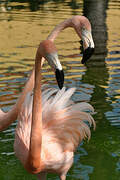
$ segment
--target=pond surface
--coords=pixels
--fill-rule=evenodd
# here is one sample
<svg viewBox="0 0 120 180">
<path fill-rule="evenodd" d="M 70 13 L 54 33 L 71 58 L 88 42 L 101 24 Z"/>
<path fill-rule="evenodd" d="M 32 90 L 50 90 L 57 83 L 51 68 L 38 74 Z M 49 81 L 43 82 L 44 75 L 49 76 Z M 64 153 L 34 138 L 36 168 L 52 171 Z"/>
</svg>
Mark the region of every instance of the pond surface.
<svg viewBox="0 0 120 180">
<path fill-rule="evenodd" d="M 67 179 L 76 180 L 120 180 L 120 0 L 83 0 L 76 1 L 74 0 L 55 1 L 23 1 L 23 4 L 18 1 L 2 1 L 0 4 L 0 107 L 5 111 L 9 110 L 15 103 L 19 95 L 23 88 L 29 74 L 33 67 L 36 50 L 40 41 L 44 40 L 55 26 L 61 21 L 74 15 L 84 15 L 90 19 L 93 29 L 93 35 L 96 48 L 94 54 L 86 66 L 81 64 L 81 59 L 82 55 L 80 49 L 80 44 L 79 39 L 73 29 L 67 29 L 61 33 L 55 42 L 64 71 L 65 75 L 65 85 L 67 88 L 75 86 L 76 88 L 76 92 L 73 97 L 75 102 L 88 102 L 93 105 L 97 113 L 94 117 L 97 125 L 96 131 L 92 131 L 92 136 L 89 142 L 86 141 L 81 144 L 76 152 L 74 164 L 67 175 Z M 14 139 L 14 132 L 17 122 L 14 122 L 8 129 L 0 133 L 0 180 L 33 180 L 37 178 L 33 175 L 29 175 L 14 155 L 13 147 Z M 54 86 L 56 86 L 54 75 L 46 62 L 43 68 L 43 81 L 49 83 Z M 48 175 L 49 180 L 53 179 L 58 180 L 58 176 L 49 174 Z"/>
</svg>

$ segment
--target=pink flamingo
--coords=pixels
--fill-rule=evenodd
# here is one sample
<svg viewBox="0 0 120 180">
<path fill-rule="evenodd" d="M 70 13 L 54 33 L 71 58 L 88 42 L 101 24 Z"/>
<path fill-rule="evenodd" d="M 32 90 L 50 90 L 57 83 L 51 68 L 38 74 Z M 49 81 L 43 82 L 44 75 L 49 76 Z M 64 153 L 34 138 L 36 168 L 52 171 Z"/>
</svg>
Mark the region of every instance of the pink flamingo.
<svg viewBox="0 0 120 180">
<path fill-rule="evenodd" d="M 56 49 L 52 41 L 46 40 L 41 42 L 36 54 L 35 63 L 35 80 L 34 93 L 28 93 L 23 104 L 20 112 L 18 115 L 18 124 L 16 130 L 15 140 L 14 147 L 16 155 L 23 164 L 25 169 L 29 172 L 37 175 L 38 179 L 45 180 L 47 172 L 56 173 L 60 176 L 60 180 L 66 180 L 66 175 L 71 166 L 72 166 L 74 153 L 79 143 L 86 137 L 90 138 L 90 131 L 89 126 L 84 122 L 87 121 L 95 126 L 95 123 L 90 113 L 82 112 L 86 109 L 94 112 L 93 107 L 87 103 L 80 103 L 74 104 L 70 99 L 75 89 L 75 88 L 68 89 L 66 92 L 64 87 L 60 90 L 56 90 L 55 88 L 48 88 L 42 91 L 41 90 L 41 77 L 42 57 L 44 57 L 52 67 L 60 70 L 60 63 L 58 63 L 58 58 L 57 54 Z M 62 74 L 58 74 L 58 76 Z"/>
<path fill-rule="evenodd" d="M 86 17 L 82 16 L 73 16 L 73 17 L 62 22 L 57 26 L 54 29 L 48 37 L 47 39 L 53 41 L 54 41 L 60 32 L 66 28 L 70 27 L 74 28 L 79 37 L 82 39 L 83 43 L 84 50 L 83 55 L 82 63 L 84 63 L 89 59 L 92 54 L 94 50 L 94 44 L 91 32 L 91 25 L 89 21 Z M 16 103 L 9 112 L 2 112 L 4 111 L 0 110 L 0 131 L 4 130 L 6 128 L 13 122 L 17 119 L 18 113 L 20 113 L 22 105 L 28 92 L 31 92 L 34 86 L 34 67 L 32 71 L 32 72 L 25 86 L 23 91 L 19 97 Z M 59 87 L 61 87 L 63 82 L 58 79 L 59 85 Z M 44 61 L 44 57 L 42 60 L 42 64 Z M 63 81 L 63 75 L 61 76 L 62 80 Z M 59 76 L 56 77 L 60 78 L 59 77 Z M 62 73 L 61 71 L 60 73 Z"/>
</svg>

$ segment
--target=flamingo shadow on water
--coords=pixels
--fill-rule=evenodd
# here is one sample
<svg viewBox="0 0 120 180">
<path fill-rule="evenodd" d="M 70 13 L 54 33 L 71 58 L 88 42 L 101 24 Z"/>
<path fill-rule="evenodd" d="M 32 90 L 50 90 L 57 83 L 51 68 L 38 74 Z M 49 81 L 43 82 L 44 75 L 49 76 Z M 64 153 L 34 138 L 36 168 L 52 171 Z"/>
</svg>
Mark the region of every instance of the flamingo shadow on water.
<svg viewBox="0 0 120 180">
<path fill-rule="evenodd" d="M 16 118 L 18 118 L 18 122 L 15 135 L 14 149 L 16 155 L 23 165 L 26 170 L 31 173 L 37 175 L 38 179 L 45 180 L 47 172 L 56 173 L 58 174 L 61 180 L 66 180 L 66 175 L 71 166 L 72 166 L 74 153 L 77 147 L 82 140 L 87 137 L 90 138 L 90 128 L 84 121 L 88 121 L 90 125 L 96 126 L 91 114 L 84 111 L 88 110 L 92 113 L 94 113 L 94 109 L 90 104 L 86 103 L 80 103 L 74 104 L 74 102 L 70 99 L 76 88 L 71 88 L 67 90 L 63 87 L 64 81 L 64 74 L 58 57 L 56 48 L 53 42 L 55 38 L 56 38 L 60 31 L 68 27 L 74 27 L 78 35 L 82 38 L 83 42 L 84 51 L 83 56 L 82 63 L 86 62 L 88 58 L 93 54 L 94 44 L 91 33 L 91 27 L 90 23 L 86 17 L 82 16 L 75 16 L 70 19 L 68 19 L 58 25 L 52 32 L 47 39 L 40 43 L 39 47 L 38 47 L 35 59 L 35 66 L 29 79 L 27 82 L 23 91 L 17 102 L 9 112 L 5 113 L 1 110 L 0 115 L 0 130 L 2 130 L 9 126 Z M 45 59 L 46 59 L 54 71 L 56 75 L 56 79 L 58 83 L 60 90 L 53 88 L 49 88 L 41 85 L 41 71 L 42 65 Z M 32 91 L 34 86 L 34 91 Z"/>
</svg>

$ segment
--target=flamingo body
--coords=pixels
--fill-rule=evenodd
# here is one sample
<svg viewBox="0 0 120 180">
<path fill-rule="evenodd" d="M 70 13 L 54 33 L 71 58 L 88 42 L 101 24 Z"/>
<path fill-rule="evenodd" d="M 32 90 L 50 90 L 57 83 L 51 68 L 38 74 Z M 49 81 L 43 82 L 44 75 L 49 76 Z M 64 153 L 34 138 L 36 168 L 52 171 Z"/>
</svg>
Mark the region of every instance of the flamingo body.
<svg viewBox="0 0 120 180">
<path fill-rule="evenodd" d="M 92 117 L 89 113 L 83 112 L 88 109 L 93 113 L 94 109 L 87 103 L 80 103 L 74 104 L 70 98 L 74 92 L 76 88 L 72 88 L 66 91 L 65 88 L 58 90 L 54 88 L 48 88 L 42 91 L 42 143 L 41 152 L 41 161 L 42 167 L 41 172 L 51 172 L 59 174 L 61 176 L 66 174 L 72 165 L 73 161 L 74 152 L 79 143 L 86 137 L 90 138 L 90 131 L 89 126 L 84 122 L 87 121 L 91 124 L 95 125 L 94 121 Z M 14 147 L 16 155 L 20 160 L 24 166 L 28 156 L 30 140 L 31 125 L 32 119 L 32 111 L 33 97 L 32 93 L 28 93 L 26 97 L 25 101 L 22 107 L 21 111 L 18 116 L 18 124 L 16 130 L 15 140 Z"/>
</svg>

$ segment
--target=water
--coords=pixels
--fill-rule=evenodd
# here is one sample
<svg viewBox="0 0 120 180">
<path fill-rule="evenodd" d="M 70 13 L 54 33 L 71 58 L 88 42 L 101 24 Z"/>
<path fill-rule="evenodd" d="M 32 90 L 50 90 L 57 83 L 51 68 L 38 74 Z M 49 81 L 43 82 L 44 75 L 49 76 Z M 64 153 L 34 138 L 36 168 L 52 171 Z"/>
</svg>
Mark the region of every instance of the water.
<svg viewBox="0 0 120 180">
<path fill-rule="evenodd" d="M 85 101 L 93 105 L 97 113 L 94 117 L 97 125 L 96 132 L 92 131 L 92 137 L 88 144 L 87 140 L 79 146 L 75 156 L 75 161 L 67 176 L 67 179 L 76 180 L 120 180 L 120 31 L 120 23 L 119 19 L 120 15 L 120 0 L 95 0 L 73 1 L 68 0 L 60 1 L 32 1 L 22 1 L 23 3 L 19 1 L 2 1 L 0 4 L 0 82 L 0 107 L 6 111 L 10 109 L 15 102 L 20 93 L 29 74 L 34 64 L 34 57 L 39 43 L 46 38 L 56 24 L 73 15 L 84 15 L 90 19 L 93 29 L 93 35 L 96 47 L 94 55 L 85 67 L 80 63 L 81 59 L 80 46 L 79 39 L 73 29 L 67 29 L 61 33 L 55 42 L 58 50 L 59 56 L 65 72 L 65 86 L 70 87 L 74 86 L 77 88 L 73 99 L 77 102 Z M 8 129 L 0 133 L 0 180 L 21 180 L 36 179 L 35 175 L 29 175 L 14 155 L 13 149 L 15 122 L 8 128 Z M 54 75 L 51 71 L 47 63 L 45 63 L 43 70 L 43 81 L 49 83 L 54 86 L 56 86 Z M 49 174 L 48 177 L 49 180 L 53 179 L 57 180 L 58 176 Z"/>
</svg>

